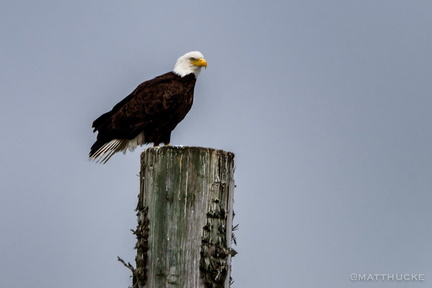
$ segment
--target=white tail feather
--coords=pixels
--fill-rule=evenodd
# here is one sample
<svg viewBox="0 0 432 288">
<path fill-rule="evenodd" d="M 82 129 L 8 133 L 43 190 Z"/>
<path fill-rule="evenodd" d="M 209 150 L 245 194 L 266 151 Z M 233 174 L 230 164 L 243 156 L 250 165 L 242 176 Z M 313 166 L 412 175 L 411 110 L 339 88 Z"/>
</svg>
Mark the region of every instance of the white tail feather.
<svg viewBox="0 0 432 288">
<path fill-rule="evenodd" d="M 104 164 L 116 153 L 121 151 L 125 154 L 127 150 L 132 151 L 138 146 L 145 144 L 145 138 L 143 133 L 141 133 L 134 138 L 130 140 L 126 139 L 115 139 L 108 142 L 101 146 L 90 158 L 91 161 L 96 161 L 96 163 L 100 163 Z"/>
</svg>

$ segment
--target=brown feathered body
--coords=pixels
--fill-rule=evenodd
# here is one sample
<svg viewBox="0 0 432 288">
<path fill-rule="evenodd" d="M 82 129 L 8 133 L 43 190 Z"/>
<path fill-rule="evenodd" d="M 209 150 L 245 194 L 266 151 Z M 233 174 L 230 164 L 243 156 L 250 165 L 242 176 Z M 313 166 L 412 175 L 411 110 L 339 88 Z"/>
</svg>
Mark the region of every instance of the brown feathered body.
<svg viewBox="0 0 432 288">
<path fill-rule="evenodd" d="M 193 101 L 194 89 L 196 81 L 196 76 L 193 72 L 182 77 L 172 71 L 140 84 L 131 94 L 114 106 L 112 110 L 102 115 L 93 122 L 94 132 L 98 131 L 97 140 L 93 145 L 89 155 L 90 159 L 99 159 L 99 161 L 105 163 L 114 153 L 122 151 L 133 150 L 139 145 L 152 143 L 156 146 L 161 143 L 169 144 L 171 133 L 178 123 L 183 120 L 186 115 L 191 108 Z"/>
</svg>

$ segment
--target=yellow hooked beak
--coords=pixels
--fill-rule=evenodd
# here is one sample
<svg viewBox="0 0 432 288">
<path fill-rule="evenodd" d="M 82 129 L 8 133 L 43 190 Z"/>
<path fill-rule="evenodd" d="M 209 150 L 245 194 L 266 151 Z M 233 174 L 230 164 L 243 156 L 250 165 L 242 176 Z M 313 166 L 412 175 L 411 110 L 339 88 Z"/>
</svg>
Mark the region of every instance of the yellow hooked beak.
<svg viewBox="0 0 432 288">
<path fill-rule="evenodd" d="M 203 67 L 205 67 L 206 69 L 207 65 L 207 61 L 203 58 L 198 58 L 200 59 L 195 59 L 191 61 L 192 64 L 196 66 Z"/>
</svg>

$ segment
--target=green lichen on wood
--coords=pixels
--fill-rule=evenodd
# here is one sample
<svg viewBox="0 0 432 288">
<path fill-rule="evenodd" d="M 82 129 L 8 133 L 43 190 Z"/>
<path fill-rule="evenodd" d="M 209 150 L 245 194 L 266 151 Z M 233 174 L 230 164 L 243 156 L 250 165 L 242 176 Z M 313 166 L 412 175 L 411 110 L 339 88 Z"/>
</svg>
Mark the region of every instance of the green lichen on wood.
<svg viewBox="0 0 432 288">
<path fill-rule="evenodd" d="M 140 288 L 145 286 L 147 278 L 147 268 L 148 254 L 147 256 L 148 246 L 149 223 L 147 215 L 148 211 L 147 206 L 140 209 L 137 214 L 138 218 L 138 222 L 136 230 L 131 229 L 132 233 L 136 236 L 137 241 L 134 248 L 137 250 L 137 254 L 135 258 L 136 268 L 128 262 L 127 264 L 122 258 L 118 257 L 118 261 L 120 262 L 132 272 L 132 284 L 131 288 Z"/>
<path fill-rule="evenodd" d="M 223 288 L 228 274 L 229 269 L 228 265 L 230 265 L 229 256 L 234 257 L 237 253 L 236 251 L 227 245 L 226 232 L 225 226 L 221 225 L 217 227 L 215 226 L 216 218 L 211 218 L 203 228 L 203 235 L 201 249 L 200 269 L 204 284 L 206 288 Z M 236 242 L 234 234 L 232 231 L 233 238 L 232 239 L 232 243 Z M 232 230 L 233 231 L 237 228 L 237 224 Z M 230 285 L 234 282 L 230 279 Z"/>
<path fill-rule="evenodd" d="M 137 213 L 138 218 L 138 222 L 137 229 L 133 232 L 136 236 L 137 241 L 135 247 L 137 254 L 135 258 L 136 263 L 136 267 L 134 276 L 135 276 L 138 287 L 144 287 L 147 279 L 147 265 L 148 257 L 147 253 L 148 249 L 149 222 L 147 215 L 148 211 L 148 207 L 144 207 L 142 210 Z"/>
<path fill-rule="evenodd" d="M 236 241 L 233 232 L 233 226 L 227 230 L 227 223 L 232 223 L 234 213 L 232 210 L 232 205 L 229 201 L 225 193 L 231 193 L 229 183 L 225 181 L 230 180 L 232 171 L 225 169 L 223 159 L 219 161 L 216 171 L 215 180 L 210 189 L 210 194 L 214 197 L 209 204 L 207 211 L 207 221 L 203 228 L 203 234 L 201 243 L 200 260 L 200 270 L 203 281 L 206 288 L 224 288 L 226 284 L 226 279 L 230 272 L 231 259 L 237 252 L 231 248 L 233 240 Z M 230 284 L 234 281 L 230 278 Z M 220 200 L 225 198 L 225 201 Z"/>
</svg>

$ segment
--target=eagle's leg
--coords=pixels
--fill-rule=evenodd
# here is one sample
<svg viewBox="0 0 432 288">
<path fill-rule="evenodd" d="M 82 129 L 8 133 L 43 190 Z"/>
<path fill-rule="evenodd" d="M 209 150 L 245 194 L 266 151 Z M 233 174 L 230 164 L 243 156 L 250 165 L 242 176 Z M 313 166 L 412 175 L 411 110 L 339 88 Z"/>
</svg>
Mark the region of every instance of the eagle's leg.
<svg viewBox="0 0 432 288">
<path fill-rule="evenodd" d="M 170 144 L 170 142 L 171 132 L 167 132 L 166 134 L 165 132 L 162 138 L 165 146 L 171 145 Z"/>
</svg>

